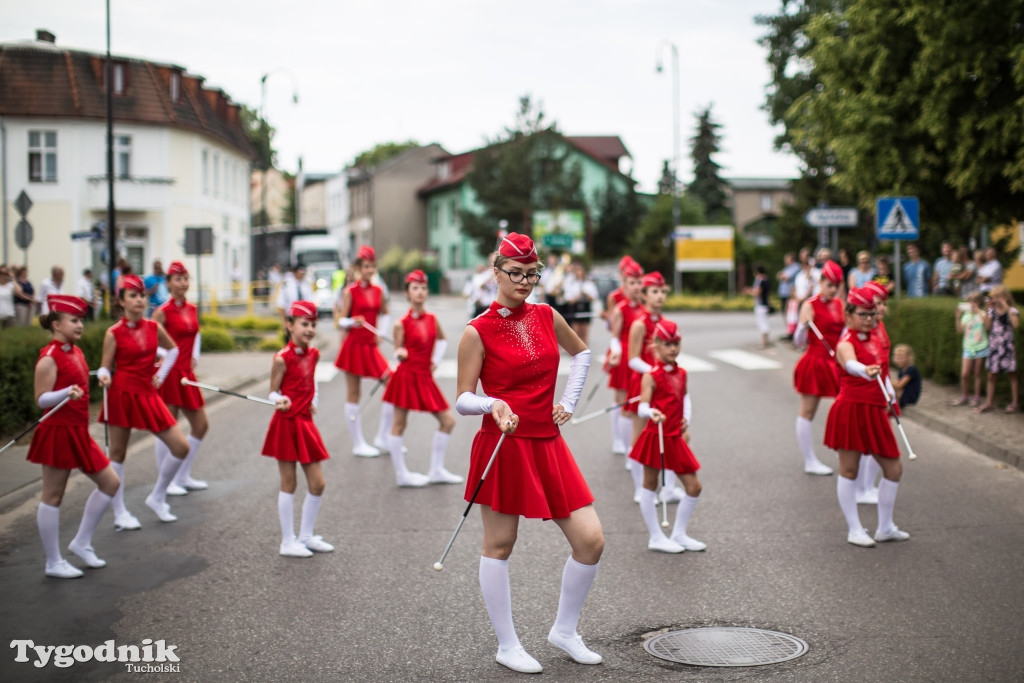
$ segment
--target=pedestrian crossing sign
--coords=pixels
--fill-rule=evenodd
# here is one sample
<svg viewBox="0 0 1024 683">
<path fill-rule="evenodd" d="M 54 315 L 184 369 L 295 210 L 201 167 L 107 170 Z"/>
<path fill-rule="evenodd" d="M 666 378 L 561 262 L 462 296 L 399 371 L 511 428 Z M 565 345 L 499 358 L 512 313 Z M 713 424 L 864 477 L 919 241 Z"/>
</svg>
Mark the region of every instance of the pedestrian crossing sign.
<svg viewBox="0 0 1024 683">
<path fill-rule="evenodd" d="M 876 207 L 876 216 L 877 238 L 887 240 L 916 240 L 919 236 L 919 205 L 917 197 L 882 197 L 877 200 Z"/>
</svg>

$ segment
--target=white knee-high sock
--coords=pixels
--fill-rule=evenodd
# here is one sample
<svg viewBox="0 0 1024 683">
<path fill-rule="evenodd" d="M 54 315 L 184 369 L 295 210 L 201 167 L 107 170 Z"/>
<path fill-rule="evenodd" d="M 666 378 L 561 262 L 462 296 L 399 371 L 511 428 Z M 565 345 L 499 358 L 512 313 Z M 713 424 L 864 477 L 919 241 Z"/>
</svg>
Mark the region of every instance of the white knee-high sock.
<svg viewBox="0 0 1024 683">
<path fill-rule="evenodd" d="M 391 434 L 387 434 L 387 444 L 396 476 L 402 477 L 409 472 L 404 460 L 403 445 L 404 440 L 402 436 Z"/>
<path fill-rule="evenodd" d="M 893 518 L 894 506 L 899 483 L 883 478 L 879 486 L 878 505 L 878 531 L 884 532 L 891 530 L 894 525 Z"/>
<path fill-rule="evenodd" d="M 661 529 L 657 515 L 655 496 L 655 492 L 645 488 L 640 489 L 640 500 L 639 505 L 641 514 L 649 533 L 649 540 L 655 540 L 664 537 L 664 533 Z"/>
<path fill-rule="evenodd" d="M 627 454 L 629 453 L 632 443 L 632 422 L 631 418 L 623 414 L 619 410 L 618 427 L 619 432 L 618 437 L 624 445 Z"/>
<path fill-rule="evenodd" d="M 125 482 L 123 473 L 124 463 L 120 463 L 111 461 L 111 467 L 117 475 L 120 481 L 117 489 L 112 499 L 112 503 L 114 510 L 116 516 L 121 516 L 127 513 L 124 501 Z"/>
<path fill-rule="evenodd" d="M 307 493 L 303 503 L 301 520 L 300 524 L 299 541 L 307 540 L 312 537 L 321 502 L 321 496 L 317 496 Z"/>
<path fill-rule="evenodd" d="M 685 494 L 677 509 L 671 536 L 676 537 L 686 536 L 688 522 L 698 501 L 698 498 Z"/>
<path fill-rule="evenodd" d="M 851 532 L 859 531 L 863 528 L 860 521 L 856 500 L 856 483 L 854 479 L 849 479 L 841 475 L 837 477 L 837 497 L 839 505 L 848 525 L 848 530 Z"/>
<path fill-rule="evenodd" d="M 621 417 L 621 409 L 617 408 L 611 412 L 610 415 L 611 420 L 610 421 L 612 434 L 613 444 L 621 441 L 621 434 L 619 425 L 619 421 Z M 628 449 L 628 444 L 623 443 L 622 446 Z"/>
<path fill-rule="evenodd" d="M 556 632 L 564 636 L 576 636 L 578 623 L 584 602 L 592 586 L 598 570 L 599 564 L 585 565 L 576 561 L 570 556 L 567 560 L 563 572 L 560 597 L 554 627 Z"/>
<path fill-rule="evenodd" d="M 174 481 L 182 485 L 191 477 L 191 469 L 195 460 L 198 451 L 202 443 L 201 439 L 195 437 L 190 434 L 187 438 L 189 449 L 188 453 L 175 477 Z"/>
<path fill-rule="evenodd" d="M 857 490 L 858 493 L 865 493 L 874 488 L 878 473 L 881 471 L 881 467 L 872 455 L 862 455 L 860 462 L 857 481 L 858 485 Z"/>
<path fill-rule="evenodd" d="M 430 474 L 439 473 L 445 469 L 444 462 L 446 451 L 450 438 L 450 434 L 438 430 L 434 433 L 432 442 L 431 453 Z"/>
<path fill-rule="evenodd" d="M 642 485 L 644 473 L 644 466 L 639 462 L 627 456 L 627 463 L 634 485 L 634 493 L 638 492 L 642 489 Z"/>
<path fill-rule="evenodd" d="M 160 439 L 156 439 L 154 450 L 155 450 L 155 456 L 158 472 L 166 457 L 171 456 L 170 451 L 166 444 Z"/>
<path fill-rule="evenodd" d="M 183 460 L 174 457 L 172 453 L 164 459 L 159 470 L 158 478 L 151 495 L 158 503 L 166 503 L 166 493 L 169 485 L 183 465 Z"/>
<path fill-rule="evenodd" d="M 665 471 L 665 483 L 664 488 L 670 491 L 675 488 L 678 480 L 676 473 L 673 470 L 669 469 Z"/>
<path fill-rule="evenodd" d="M 279 519 L 282 536 L 282 543 L 288 543 L 296 540 L 294 528 L 293 494 L 278 491 L 278 507 Z"/>
<path fill-rule="evenodd" d="M 813 447 L 812 421 L 799 416 L 796 419 L 796 435 L 799 448 L 804 458 L 805 467 L 813 465 L 817 460 Z"/>
<path fill-rule="evenodd" d="M 346 421 L 352 436 L 353 448 L 363 445 L 367 445 L 364 438 L 360 421 L 359 406 L 355 403 L 346 403 L 345 407 Z"/>
<path fill-rule="evenodd" d="M 90 495 L 86 502 L 81 522 L 75 537 L 72 542 L 77 545 L 88 547 L 91 545 L 93 535 L 102 517 L 106 511 L 112 498 L 96 488 Z"/>
<path fill-rule="evenodd" d="M 479 580 L 486 608 L 501 650 L 509 650 L 519 646 L 520 642 L 516 633 L 512 616 L 508 561 L 481 556 L 479 571 Z"/>
<path fill-rule="evenodd" d="M 382 402 L 380 420 L 377 433 L 375 438 L 375 442 L 384 443 L 388 443 L 387 438 L 391 433 L 394 416 L 394 405 L 387 402 Z"/>
<path fill-rule="evenodd" d="M 63 558 L 60 551 L 59 528 L 60 508 L 40 502 L 37 512 L 37 525 L 46 557 L 47 566 L 52 565 L 60 562 Z"/>
</svg>

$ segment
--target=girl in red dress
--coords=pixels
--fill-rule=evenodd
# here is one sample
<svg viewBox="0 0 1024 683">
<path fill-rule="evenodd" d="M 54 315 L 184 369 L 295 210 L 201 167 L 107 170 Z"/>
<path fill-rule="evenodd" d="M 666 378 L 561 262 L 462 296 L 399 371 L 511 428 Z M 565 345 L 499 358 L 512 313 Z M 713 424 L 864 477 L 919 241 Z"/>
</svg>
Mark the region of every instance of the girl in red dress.
<svg viewBox="0 0 1024 683">
<path fill-rule="evenodd" d="M 434 315 L 425 311 L 424 306 L 428 293 L 428 277 L 420 270 L 414 270 L 405 277 L 405 293 L 412 307 L 394 326 L 395 356 L 400 362 L 388 385 L 382 401 L 395 407 L 395 415 L 389 439 L 389 447 L 398 485 L 404 487 L 419 487 L 431 483 L 454 484 L 462 483 L 465 479 L 446 470 L 444 466 L 445 453 L 455 421 L 445 399 L 432 374 L 443 358 L 448 343 Z M 438 420 L 439 426 L 433 437 L 429 475 L 409 472 L 405 465 L 403 437 L 409 410 L 430 412 Z"/>
<path fill-rule="evenodd" d="M 639 265 L 634 262 L 627 265 L 622 282 L 622 288 L 626 298 L 612 311 L 610 324 L 609 387 L 614 390 L 615 404 L 621 404 L 633 396 L 627 396 L 628 388 L 628 381 L 631 371 L 623 357 L 624 353 L 628 352 L 629 334 L 633 321 L 643 315 L 644 311 L 640 301 L 643 272 Z M 611 412 L 613 431 L 613 453 L 627 453 L 632 442 L 632 420 L 619 409 Z"/>
<path fill-rule="evenodd" d="M 188 443 L 157 392 L 176 362 L 180 351 L 160 323 L 142 318 L 148 304 L 143 281 L 136 275 L 126 275 L 122 280 L 122 287 L 118 293 L 118 300 L 124 312 L 124 317 L 108 329 L 103 340 L 102 366 L 96 374 L 100 384 L 108 389 L 100 419 L 108 424 L 112 466 L 122 482 L 113 498 L 116 529 L 140 529 L 141 523 L 125 508 L 123 465 L 132 428 L 152 431 L 168 448 L 173 457 L 167 458 L 160 464 L 157 482 L 145 502 L 163 522 L 177 521 L 166 502 L 167 489 L 188 453 Z M 153 372 L 158 346 L 168 350 L 158 371 Z"/>
<path fill-rule="evenodd" d="M 199 448 L 208 430 L 208 420 L 204 408 L 205 402 L 198 387 L 181 385 L 182 378 L 195 381 L 194 369 L 199 360 L 201 343 L 197 307 L 185 300 L 190 283 L 189 273 L 181 261 L 173 261 L 167 269 L 167 283 L 172 297 L 154 312 L 152 319 L 162 325 L 175 342 L 179 350 L 178 359 L 158 392 L 176 421 L 180 411 L 184 412 L 191 430 L 187 438 L 189 449 L 188 454 L 167 491 L 168 495 L 185 495 L 190 490 L 201 490 L 209 488 L 205 481 L 191 478 L 191 470 Z M 162 441 L 158 440 L 156 444 L 156 454 L 158 467 L 170 453 Z"/>
<path fill-rule="evenodd" d="M 840 472 L 837 481 L 837 499 L 848 525 L 848 542 L 861 547 L 873 547 L 876 542 L 908 540 L 909 534 L 898 529 L 893 522 L 893 510 L 902 469 L 897 445 L 888 417 L 888 405 L 894 395 L 883 392 L 877 381 L 886 359 L 878 336 L 874 333 L 876 310 L 872 293 L 861 288 L 849 292 L 845 313 L 847 329 L 836 350 L 838 362 L 843 369 L 839 394 L 829 413 L 825 433 L 825 445 L 838 451 Z M 873 455 L 884 472 L 878 495 L 878 525 L 873 539 L 861 525 L 856 502 L 856 481 L 862 452 Z"/>
<path fill-rule="evenodd" d="M 841 265 L 828 260 L 821 269 L 820 293 L 808 298 L 800 307 L 799 322 L 794 338 L 794 344 L 799 347 L 806 342 L 806 349 L 794 368 L 794 386 L 800 397 L 800 406 L 796 424 L 796 438 L 803 456 L 805 473 L 816 475 L 831 475 L 834 470 L 820 462 L 813 450 L 812 425 L 821 397 L 836 397 L 839 387 L 839 369 L 829 351 L 835 349 L 844 326 L 842 302 L 835 297 L 843 277 Z M 827 343 L 827 347 L 809 329 L 811 322 L 815 325 Z"/>
<path fill-rule="evenodd" d="M 687 372 L 675 363 L 680 349 L 681 337 L 677 325 L 671 320 L 661 319 L 655 326 L 652 338 L 656 364 L 641 377 L 639 416 L 647 421 L 629 455 L 630 459 L 642 467 L 643 485 L 639 502 L 642 516 L 649 532 L 648 549 L 659 552 L 675 553 L 706 550 L 706 544 L 687 535 L 687 526 L 702 489 L 696 473 L 701 466 L 688 446 L 688 430 L 691 407 L 687 386 Z M 686 490 L 677 509 L 674 526 L 670 537 L 666 537 L 660 527 L 657 517 L 655 495 L 658 485 L 659 474 L 663 467 L 679 475 Z M 658 426 L 664 424 L 662 431 L 665 455 L 663 460 Z"/>
<path fill-rule="evenodd" d="M 375 441 L 379 447 L 371 446 L 364 438 L 360 421 L 360 380 L 365 377 L 384 382 L 392 370 L 378 348 L 378 336 L 362 326 L 364 321 L 383 333 L 390 325 L 387 303 L 381 288 L 371 283 L 376 271 L 375 251 L 367 245 L 359 248 L 357 258 L 353 263 L 353 269 L 359 279 L 344 289 L 339 309 L 337 326 L 342 330 L 342 341 L 335 365 L 345 373 L 347 389 L 346 416 L 353 440 L 353 454 L 362 457 L 377 457 L 386 446 L 383 442 L 384 435 L 390 433 L 394 412 L 394 406 L 386 402 L 382 405 L 380 426 Z"/>
<path fill-rule="evenodd" d="M 288 557 L 310 557 L 315 552 L 331 552 L 335 548 L 313 532 L 325 485 L 321 464 L 329 456 L 313 420 L 318 404 L 318 390 L 315 373 L 320 351 L 310 344 L 315 336 L 318 314 L 316 303 L 301 300 L 292 303 L 286 313 L 286 326 L 289 336 L 289 343 L 275 355 L 272 365 L 269 398 L 277 404 L 261 452 L 277 460 L 281 483 L 278 499 L 278 510 L 282 536 L 280 555 Z M 293 498 L 297 486 L 296 463 L 301 464 L 309 489 L 303 504 L 299 536 L 295 536 Z"/>
<path fill-rule="evenodd" d="M 573 548 L 564 568 L 558 612 L 547 640 L 581 664 L 600 664 L 602 657 L 588 649 L 576 630 L 582 607 L 596 574 L 604 545 L 603 531 L 593 504 L 593 497 L 558 429 L 571 418 L 586 378 L 590 352 L 565 321 L 551 306 L 525 303 L 540 277 L 540 264 L 532 239 L 513 232 L 503 239 L 493 267 L 499 291 L 489 310 L 468 323 L 458 350 L 457 411 L 463 415 L 483 415 L 482 425 L 473 442 L 465 499 L 470 501 L 502 433 L 507 435 L 478 494 L 484 533 L 479 575 L 485 605 L 499 643 L 496 661 L 513 670 L 529 673 L 541 672 L 542 666 L 522 648 L 512 620 L 508 560 L 515 545 L 520 516 L 554 520 Z M 572 356 L 569 376 L 560 401 L 553 402 L 561 347 Z M 478 382 L 486 395 L 475 394 Z"/>
<path fill-rule="evenodd" d="M 620 260 L 618 266 L 618 273 L 620 286 L 608 294 L 601 316 L 610 330 L 614 312 L 620 304 L 628 299 L 625 289 L 625 283 L 627 276 L 627 272 L 642 272 L 642 268 L 631 256 L 625 255 Z M 612 442 L 613 446 L 612 451 L 616 454 L 625 454 L 628 449 L 621 439 L 621 433 L 619 424 L 621 415 L 619 410 L 615 410 L 611 414 Z M 612 351 L 611 343 L 605 354 L 602 370 L 609 375 L 609 387 L 612 387 L 612 376 L 616 368 L 610 364 Z M 614 334 L 611 339 L 617 339 Z M 618 345 L 621 347 L 621 340 Z"/>
<path fill-rule="evenodd" d="M 104 567 L 106 563 L 97 556 L 91 544 L 93 534 L 118 487 L 118 479 L 107 458 L 88 433 L 89 414 L 88 369 L 83 353 L 75 344 L 81 336 L 88 305 L 82 298 L 51 293 L 47 298 L 49 312 L 39 318 L 40 325 L 52 333 L 52 341 L 41 349 L 35 369 L 34 384 L 37 406 L 50 413 L 64 399 L 72 399 L 35 428 L 27 459 L 42 466 L 42 496 L 37 513 L 37 524 L 46 557 L 45 575 L 59 578 L 77 578 L 84 574 L 64 559 L 60 553 L 59 530 L 60 506 L 71 469 L 81 469 L 98 487 L 88 497 L 78 532 L 67 548 L 92 568 Z"/>
<path fill-rule="evenodd" d="M 891 342 L 884 323 L 884 318 L 887 313 L 887 304 L 888 290 L 882 284 L 873 281 L 867 283 L 861 288 L 864 293 L 869 293 L 873 298 L 876 311 L 876 325 L 872 333 L 877 337 L 880 345 L 880 350 L 883 360 L 881 374 L 891 395 L 895 395 L 895 389 L 892 385 L 890 375 L 889 362 L 891 350 Z M 868 454 L 862 454 L 857 481 L 857 488 L 856 497 L 858 504 L 878 504 L 878 488 L 875 484 L 881 469 L 874 457 Z M 893 411 L 899 411 L 898 403 L 893 402 L 891 406 Z"/>
</svg>

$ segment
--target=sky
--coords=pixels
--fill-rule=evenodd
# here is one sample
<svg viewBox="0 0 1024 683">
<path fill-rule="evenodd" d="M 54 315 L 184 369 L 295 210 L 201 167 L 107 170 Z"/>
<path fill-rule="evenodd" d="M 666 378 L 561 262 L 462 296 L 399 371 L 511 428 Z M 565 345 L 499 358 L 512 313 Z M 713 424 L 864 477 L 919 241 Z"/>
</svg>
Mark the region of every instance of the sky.
<svg viewBox="0 0 1024 683">
<path fill-rule="evenodd" d="M 433 0 L 332 0 L 244 0 L 111 0 L 111 53 L 177 65 L 205 79 L 207 87 L 222 88 L 233 101 L 259 108 L 262 76 L 266 75 L 264 116 L 278 130 L 274 141 L 280 167 L 295 172 L 300 156 L 306 173 L 338 172 L 361 152 L 383 142 L 414 140 L 422 144 L 435 142 L 453 154 L 477 149 L 512 125 L 521 95 L 530 95 L 565 135 L 619 135 L 632 156 L 632 173 L 642 191 L 655 191 L 663 162 L 673 157 L 674 139 L 672 44 L 679 54 L 680 179 L 693 177 L 688 144 L 695 131 L 695 113 L 708 105 L 721 128 L 721 153 L 716 157 L 724 177 L 797 177 L 796 157 L 773 151 L 774 130 L 761 110 L 770 76 L 754 16 L 778 12 L 782 0 Z M 0 42 L 34 39 L 36 29 L 45 28 L 56 35 L 57 46 L 106 52 L 104 0 L 0 0 Z M 656 72 L 659 51 L 665 69 Z"/>
</svg>

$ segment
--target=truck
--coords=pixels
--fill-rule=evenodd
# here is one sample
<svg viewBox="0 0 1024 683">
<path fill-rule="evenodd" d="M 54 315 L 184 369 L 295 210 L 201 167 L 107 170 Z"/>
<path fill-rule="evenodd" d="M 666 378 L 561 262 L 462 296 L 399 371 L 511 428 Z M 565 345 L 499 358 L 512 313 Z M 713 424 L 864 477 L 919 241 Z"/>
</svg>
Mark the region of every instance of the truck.
<svg viewBox="0 0 1024 683">
<path fill-rule="evenodd" d="M 340 241 L 336 236 L 328 235 L 301 235 L 292 238 L 290 246 L 290 260 L 292 264 L 300 263 L 307 266 L 314 264 L 333 264 L 340 269 L 342 263 L 341 258 Z"/>
</svg>

